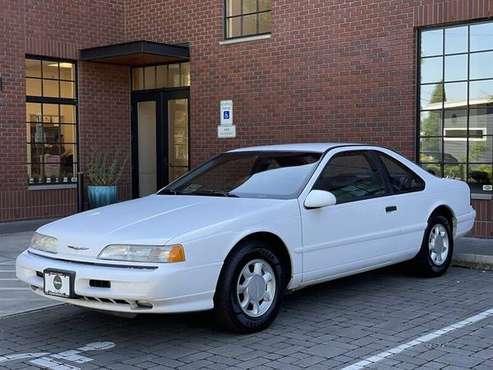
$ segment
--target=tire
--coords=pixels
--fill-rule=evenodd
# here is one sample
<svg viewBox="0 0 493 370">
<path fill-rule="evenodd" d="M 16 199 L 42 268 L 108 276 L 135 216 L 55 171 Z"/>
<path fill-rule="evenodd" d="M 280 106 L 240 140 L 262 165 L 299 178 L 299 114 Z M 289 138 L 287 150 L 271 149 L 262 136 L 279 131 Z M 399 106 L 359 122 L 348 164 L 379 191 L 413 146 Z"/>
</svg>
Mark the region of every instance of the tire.
<svg viewBox="0 0 493 370">
<path fill-rule="evenodd" d="M 234 253 L 228 257 L 224 264 L 219 280 L 214 298 L 215 314 L 218 323 L 224 328 L 230 331 L 244 334 L 258 332 L 268 327 L 278 315 L 286 284 L 285 271 L 279 258 L 264 241 L 249 241 L 240 245 Z M 251 302 L 256 302 L 256 306 Z"/>
<path fill-rule="evenodd" d="M 413 269 L 418 275 L 426 277 L 437 277 L 443 275 L 447 270 L 450 265 L 453 254 L 453 239 L 451 226 L 447 218 L 437 215 L 430 218 L 428 225 L 425 231 L 420 251 L 412 262 Z"/>
</svg>

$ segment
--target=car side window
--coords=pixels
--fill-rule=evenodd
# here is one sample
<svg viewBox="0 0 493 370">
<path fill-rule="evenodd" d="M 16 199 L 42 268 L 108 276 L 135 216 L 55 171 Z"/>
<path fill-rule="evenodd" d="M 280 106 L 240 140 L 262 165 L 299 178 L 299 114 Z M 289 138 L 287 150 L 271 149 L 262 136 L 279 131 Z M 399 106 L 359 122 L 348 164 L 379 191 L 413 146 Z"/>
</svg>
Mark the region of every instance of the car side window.
<svg viewBox="0 0 493 370">
<path fill-rule="evenodd" d="M 425 182 L 416 174 L 411 170 L 393 158 L 383 153 L 379 152 L 378 154 L 383 164 L 386 169 L 388 174 L 391 187 L 394 193 L 403 193 L 419 191 L 424 190 L 425 186 Z"/>
<path fill-rule="evenodd" d="M 323 190 L 331 192 L 335 195 L 338 204 L 386 195 L 385 183 L 378 170 L 369 160 L 364 151 L 354 151 L 352 152 L 345 152 L 337 154 L 331 159 L 322 172 L 316 182 L 313 189 L 318 190 Z"/>
</svg>

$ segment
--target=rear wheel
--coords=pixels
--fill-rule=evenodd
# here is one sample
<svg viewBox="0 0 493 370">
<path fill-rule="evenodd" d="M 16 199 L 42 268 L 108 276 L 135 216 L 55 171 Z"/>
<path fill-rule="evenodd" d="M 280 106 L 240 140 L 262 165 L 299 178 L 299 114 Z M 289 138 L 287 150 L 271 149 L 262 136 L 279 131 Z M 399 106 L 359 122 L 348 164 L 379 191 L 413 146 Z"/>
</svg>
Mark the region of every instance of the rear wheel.
<svg viewBox="0 0 493 370">
<path fill-rule="evenodd" d="M 259 241 L 250 241 L 241 245 L 225 263 L 218 285 L 215 296 L 215 312 L 218 322 L 227 329 L 239 333 L 250 333 L 259 331 L 268 327 L 276 317 L 279 311 L 285 286 L 283 268 L 279 258 L 271 251 L 266 243 Z"/>
<path fill-rule="evenodd" d="M 439 215 L 437 216 L 432 216 L 429 221 L 424 236 L 420 251 L 413 261 L 416 272 L 423 276 L 432 277 L 440 276 L 445 273 L 450 265 L 453 253 L 453 239 L 450 222 L 444 217 Z"/>
</svg>

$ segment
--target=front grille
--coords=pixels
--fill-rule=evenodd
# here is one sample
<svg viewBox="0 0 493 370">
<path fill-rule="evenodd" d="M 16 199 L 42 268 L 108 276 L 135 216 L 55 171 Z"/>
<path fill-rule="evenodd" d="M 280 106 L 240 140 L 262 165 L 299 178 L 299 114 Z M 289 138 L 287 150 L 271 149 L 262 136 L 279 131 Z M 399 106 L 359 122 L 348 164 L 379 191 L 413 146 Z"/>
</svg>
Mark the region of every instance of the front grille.
<svg viewBox="0 0 493 370">
<path fill-rule="evenodd" d="M 129 306 L 133 310 L 149 310 L 153 308 L 153 304 L 146 302 L 134 301 L 119 299 L 101 298 L 97 297 L 85 296 L 79 296 L 80 299 L 90 302 L 96 302 L 108 304 Z"/>
<path fill-rule="evenodd" d="M 81 299 L 88 301 L 98 302 L 102 303 L 117 304 L 131 305 L 133 304 L 129 301 L 124 300 L 120 299 L 100 298 L 96 297 L 84 296 L 80 296 Z"/>
</svg>

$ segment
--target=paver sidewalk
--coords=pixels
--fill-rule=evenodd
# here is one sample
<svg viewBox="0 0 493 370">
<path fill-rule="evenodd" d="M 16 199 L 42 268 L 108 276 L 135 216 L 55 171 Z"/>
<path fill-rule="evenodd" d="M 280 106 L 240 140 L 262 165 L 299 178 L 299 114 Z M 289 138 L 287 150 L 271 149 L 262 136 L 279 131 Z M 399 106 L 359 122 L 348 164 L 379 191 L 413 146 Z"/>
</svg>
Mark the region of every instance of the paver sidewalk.
<svg viewBox="0 0 493 370">
<path fill-rule="evenodd" d="M 478 269 L 493 270 L 493 239 L 465 238 L 459 238 L 455 244 L 454 257 L 454 264 L 460 266 L 470 267 Z"/>
<path fill-rule="evenodd" d="M 15 273 L 15 258 L 23 251 L 27 248 L 32 235 L 32 231 L 23 232 L 8 234 L 0 234 L 0 317 L 7 315 L 25 311 L 37 309 L 53 305 L 54 301 L 39 296 L 33 293 L 27 285 L 17 280 Z"/>
</svg>

